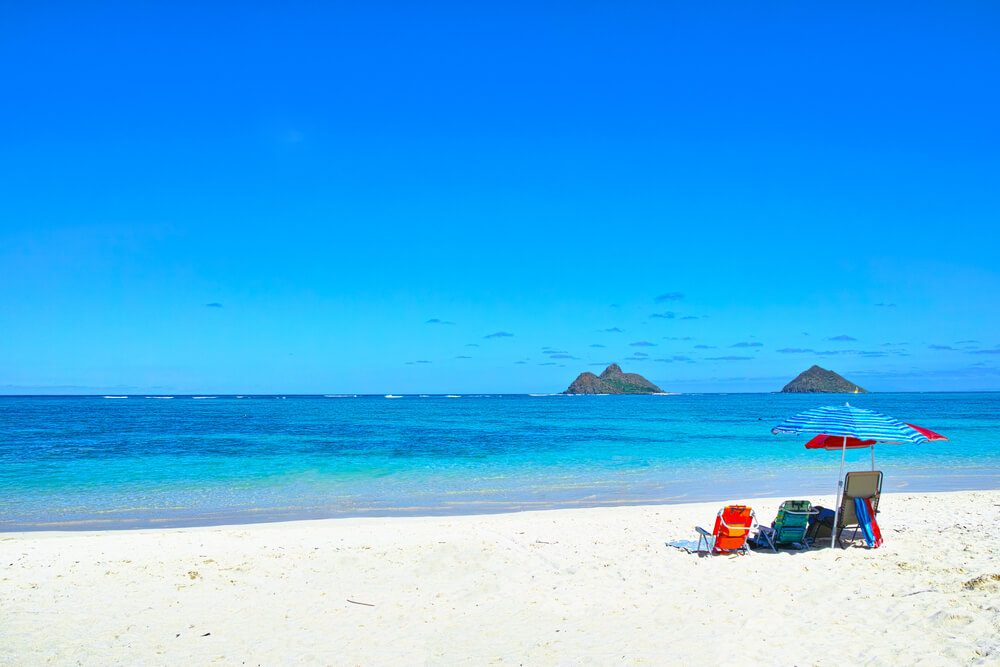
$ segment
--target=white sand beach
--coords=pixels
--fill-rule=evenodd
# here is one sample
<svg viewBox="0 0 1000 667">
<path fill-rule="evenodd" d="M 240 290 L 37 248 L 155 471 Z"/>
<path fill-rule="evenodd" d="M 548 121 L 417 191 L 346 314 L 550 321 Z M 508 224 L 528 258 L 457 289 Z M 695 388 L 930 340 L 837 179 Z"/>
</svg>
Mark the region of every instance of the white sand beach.
<svg viewBox="0 0 1000 667">
<path fill-rule="evenodd" d="M 1000 664 L 1000 490 L 947 493 L 884 495 L 880 515 L 884 547 L 699 558 L 665 546 L 665 540 L 694 537 L 694 524 L 709 527 L 722 503 L 580 509 L 453 517 L 343 519 L 204 528 L 94 532 L 11 533 L 0 535 L 0 662 L 7 664 L 443 664 L 676 664 L 683 661 L 812 665 L 865 664 Z M 763 521 L 773 518 L 779 500 L 748 500 Z"/>
</svg>

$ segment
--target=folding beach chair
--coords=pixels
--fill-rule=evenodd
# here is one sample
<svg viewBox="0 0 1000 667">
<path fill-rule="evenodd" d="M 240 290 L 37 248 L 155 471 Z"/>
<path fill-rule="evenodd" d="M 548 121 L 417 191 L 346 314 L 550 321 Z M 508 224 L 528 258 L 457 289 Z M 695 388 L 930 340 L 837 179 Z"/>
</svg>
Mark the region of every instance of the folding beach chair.
<svg viewBox="0 0 1000 667">
<path fill-rule="evenodd" d="M 842 547 L 846 547 L 842 536 L 845 530 L 851 528 L 853 532 L 849 541 L 853 543 L 862 527 L 856 508 L 855 499 L 858 498 L 867 500 L 866 509 L 870 506 L 870 520 L 874 522 L 877 513 L 881 490 L 883 475 L 881 471 L 849 472 L 846 476 L 837 524 L 837 543 Z"/>
<path fill-rule="evenodd" d="M 759 526 L 756 543 L 760 546 L 768 546 L 776 553 L 779 547 L 792 547 L 805 550 L 809 546 L 806 534 L 810 516 L 818 514 L 818 510 L 813 508 L 810 501 L 804 500 L 786 500 L 780 505 L 776 518 L 770 527 Z"/>
<path fill-rule="evenodd" d="M 747 539 L 750 530 L 756 523 L 756 517 L 751 507 L 740 505 L 731 505 L 723 508 L 717 515 L 714 527 L 711 533 L 700 527 L 696 527 L 699 536 L 697 549 L 699 553 L 709 551 L 714 554 L 721 553 L 747 553 Z M 702 550 L 702 543 L 706 545 Z"/>
</svg>

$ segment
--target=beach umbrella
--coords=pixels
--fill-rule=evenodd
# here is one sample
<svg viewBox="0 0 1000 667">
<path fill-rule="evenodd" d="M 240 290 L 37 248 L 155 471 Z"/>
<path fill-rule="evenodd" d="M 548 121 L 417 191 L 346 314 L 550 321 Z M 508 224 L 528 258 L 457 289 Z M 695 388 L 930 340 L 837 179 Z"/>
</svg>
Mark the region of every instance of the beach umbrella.
<svg viewBox="0 0 1000 667">
<path fill-rule="evenodd" d="M 815 436 L 804 445 L 808 449 L 823 449 L 828 451 L 841 450 L 844 446 L 842 437 L 821 434 Z M 871 448 L 871 458 L 872 470 L 875 470 L 874 453 L 874 446 L 877 440 L 862 440 L 855 438 L 847 438 L 846 449 L 854 449 Z M 907 423 L 906 425 L 927 437 L 928 441 L 948 441 L 947 437 L 923 427 Z"/>
<path fill-rule="evenodd" d="M 849 439 L 887 443 L 907 443 L 916 444 L 928 441 L 928 437 L 905 423 L 876 411 L 845 404 L 841 406 L 827 406 L 810 409 L 787 419 L 772 429 L 772 433 L 812 434 L 836 437 L 841 440 L 841 460 L 836 499 L 834 526 L 831 537 L 831 547 L 835 546 L 837 524 L 841 502 L 845 457 Z"/>
</svg>

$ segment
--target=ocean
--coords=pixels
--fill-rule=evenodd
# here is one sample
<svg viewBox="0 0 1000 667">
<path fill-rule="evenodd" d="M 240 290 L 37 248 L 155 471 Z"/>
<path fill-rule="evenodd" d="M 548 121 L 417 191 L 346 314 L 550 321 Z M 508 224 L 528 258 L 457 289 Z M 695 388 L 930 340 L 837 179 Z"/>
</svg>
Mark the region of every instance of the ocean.
<svg viewBox="0 0 1000 667">
<path fill-rule="evenodd" d="M 151 398 L 61 397 L 0 397 L 0 530 L 121 528 L 200 525 L 346 516 L 451 514 L 642 503 L 670 503 L 780 496 L 805 497 L 835 492 L 840 453 L 804 449 L 805 436 L 772 435 L 770 429 L 785 417 L 811 407 L 848 401 L 941 432 L 951 441 L 875 447 L 877 468 L 885 472 L 885 491 L 926 491 L 1000 488 L 1000 393 L 876 394 L 861 395 L 709 394 L 646 396 L 477 395 L 473 396 L 241 396 Z M 869 450 L 847 452 L 848 469 L 871 469 Z"/>
</svg>

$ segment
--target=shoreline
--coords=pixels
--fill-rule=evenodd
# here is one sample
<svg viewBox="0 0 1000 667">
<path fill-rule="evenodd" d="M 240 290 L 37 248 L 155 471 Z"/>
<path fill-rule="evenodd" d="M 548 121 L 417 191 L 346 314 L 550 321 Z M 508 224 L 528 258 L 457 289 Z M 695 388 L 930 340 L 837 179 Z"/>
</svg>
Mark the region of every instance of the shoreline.
<svg viewBox="0 0 1000 667">
<path fill-rule="evenodd" d="M 739 651 L 783 664 L 904 663 L 932 660 L 968 663 L 1000 655 L 1000 611 L 992 601 L 1000 590 L 1000 490 L 929 493 L 885 493 L 878 514 L 886 544 L 876 551 L 858 547 L 701 558 L 665 546 L 667 540 L 695 538 L 694 525 L 710 528 L 721 502 L 575 509 L 445 517 L 350 518 L 214 527 L 8 533 L 0 536 L 0 557 L 6 565 L 0 590 L 0 627 L 6 628 L 0 663 L 162 664 L 251 661 L 272 664 L 294 659 L 309 664 L 565 662 L 586 657 L 595 662 L 725 659 L 733 653 L 719 641 L 724 627 L 740 634 Z M 766 525 L 781 499 L 745 498 Z M 829 507 L 830 495 L 814 499 Z"/>
<path fill-rule="evenodd" d="M 441 518 L 506 514 L 520 514 L 528 512 L 627 507 L 665 507 L 730 501 L 726 498 L 743 498 L 746 502 L 777 499 L 774 486 L 790 487 L 789 496 L 808 498 L 825 497 L 830 494 L 808 490 L 813 484 L 799 485 L 783 481 L 767 485 L 767 489 L 758 493 L 740 493 L 737 488 L 728 494 L 706 494 L 693 497 L 688 493 L 669 496 L 566 500 L 488 500 L 391 507 L 355 507 L 345 510 L 338 510 L 327 507 L 277 507 L 155 517 L 60 520 L 37 522 L 0 522 L 0 538 L 11 534 L 56 532 L 79 533 L 251 526 L 316 521 L 374 518 Z M 962 484 L 978 477 L 965 474 L 947 475 L 938 471 L 933 477 L 938 480 L 952 478 L 960 480 L 958 484 L 929 489 L 921 485 L 911 487 L 912 476 L 893 474 L 887 481 L 882 494 L 915 493 L 926 494 L 983 491 L 1000 491 L 1000 475 L 988 468 L 977 479 L 994 480 L 993 484 Z"/>
<path fill-rule="evenodd" d="M 234 530 L 273 526 L 277 528 L 286 527 L 320 528 L 329 524 L 372 521 L 388 522 L 424 520 L 472 520 L 477 518 L 508 517 L 566 512 L 637 509 L 651 511 L 673 508 L 684 510 L 737 504 L 771 506 L 777 507 L 782 501 L 794 497 L 788 494 L 781 496 L 759 496 L 727 497 L 714 500 L 670 501 L 628 501 L 588 502 L 575 506 L 533 507 L 476 512 L 423 512 L 424 508 L 415 508 L 412 514 L 357 514 L 308 518 L 294 518 L 245 522 L 203 523 L 164 526 L 150 525 L 101 528 L 93 527 L 68 528 L 62 527 L 13 530 L 0 530 L 0 540 L 43 535 L 86 536 L 129 533 L 212 530 Z M 882 498 L 888 500 L 898 496 L 944 496 L 973 493 L 996 494 L 1000 503 L 1000 487 L 931 491 L 883 491 Z M 836 502 L 832 494 L 811 494 L 813 504 L 831 507 Z"/>
</svg>

